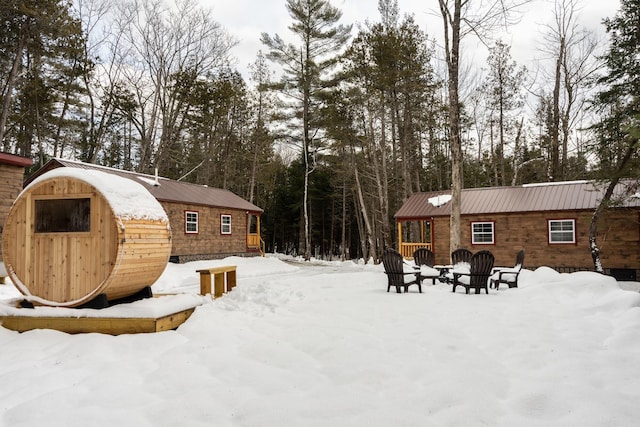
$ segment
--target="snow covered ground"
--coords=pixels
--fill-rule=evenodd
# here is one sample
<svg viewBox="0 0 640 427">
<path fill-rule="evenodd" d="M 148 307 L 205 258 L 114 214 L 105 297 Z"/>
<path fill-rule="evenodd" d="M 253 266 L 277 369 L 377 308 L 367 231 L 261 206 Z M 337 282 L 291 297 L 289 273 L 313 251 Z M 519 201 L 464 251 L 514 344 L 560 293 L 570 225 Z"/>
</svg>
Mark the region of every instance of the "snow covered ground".
<svg viewBox="0 0 640 427">
<path fill-rule="evenodd" d="M 45 329 L 22 333 L 0 328 L 0 426 L 94 427 L 99 426 L 495 426 L 634 426 L 640 418 L 640 284 L 618 284 L 614 279 L 593 273 L 560 274 L 546 267 L 521 273 L 520 287 L 467 296 L 460 287 L 454 295 L 448 285 L 424 285 L 421 295 L 414 286 L 408 294 L 387 293 L 383 267 L 346 262 L 303 264 L 269 257 L 248 259 L 234 258 L 169 266 L 153 288 L 155 293 L 182 292 L 202 303 L 187 322 L 174 331 L 151 334 L 109 336 L 98 334 L 70 335 Z M 198 297 L 198 267 L 235 263 L 238 267 L 238 287 L 218 300 Z M 6 311 L 18 296 L 12 285 L 0 286 L 0 311 Z"/>
</svg>

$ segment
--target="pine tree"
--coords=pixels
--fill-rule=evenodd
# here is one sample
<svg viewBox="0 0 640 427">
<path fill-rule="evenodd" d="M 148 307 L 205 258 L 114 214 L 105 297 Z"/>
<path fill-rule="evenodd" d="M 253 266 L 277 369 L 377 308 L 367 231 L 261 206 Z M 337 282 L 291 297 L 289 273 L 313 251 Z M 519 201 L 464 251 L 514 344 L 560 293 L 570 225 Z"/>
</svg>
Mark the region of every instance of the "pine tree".
<svg viewBox="0 0 640 427">
<path fill-rule="evenodd" d="M 634 163 L 640 150 L 640 0 L 621 0 L 621 7 L 614 18 L 603 20 L 610 37 L 610 47 L 604 57 L 607 73 L 598 80 L 605 87 L 596 97 L 595 104 L 604 114 L 602 120 L 595 126 L 599 137 L 599 143 L 594 147 L 600 158 L 600 168 L 604 176 L 610 177 L 610 181 L 603 197 L 592 218 L 589 236 L 589 242 L 595 269 L 603 274 L 604 270 L 600 258 L 600 250 L 596 241 L 599 219 L 611 202 L 613 193 L 621 178 L 630 173 L 631 167 L 639 167 Z"/>
<path fill-rule="evenodd" d="M 287 116 L 288 123 L 299 130 L 295 141 L 300 144 L 304 171 L 303 201 L 302 206 L 304 222 L 304 258 L 309 261 L 311 254 L 311 242 L 309 208 L 309 177 L 315 168 L 318 150 L 321 146 L 321 129 L 318 125 L 319 119 L 318 108 L 322 98 L 322 93 L 327 87 L 330 81 L 330 72 L 337 62 L 340 51 L 348 40 L 351 27 L 337 24 L 342 15 L 340 10 L 334 7 L 326 0 L 286 0 L 286 7 L 293 21 L 289 28 L 299 41 L 298 45 L 286 43 L 278 34 L 272 37 L 263 32 L 260 40 L 270 49 L 266 57 L 283 67 L 282 80 L 273 87 L 286 97 L 293 114 Z"/>
<path fill-rule="evenodd" d="M 493 151 L 496 180 L 495 184 L 502 186 L 507 185 L 507 180 L 505 164 L 505 150 L 507 134 L 516 132 L 518 120 L 513 120 L 512 113 L 520 108 L 524 102 L 521 93 L 524 81 L 525 69 L 517 67 L 511 56 L 510 47 L 499 40 L 490 50 L 488 60 L 489 70 L 488 75 L 483 85 L 483 90 L 486 95 L 486 101 L 490 115 L 491 127 L 494 128 L 494 121 L 497 128 L 497 143 Z M 515 144 L 516 137 L 514 133 L 514 158 L 517 154 Z"/>
<path fill-rule="evenodd" d="M 379 260 L 384 248 L 395 244 L 392 214 L 412 192 L 422 190 L 425 163 L 430 165 L 435 151 L 431 144 L 425 149 L 424 139 L 432 142 L 430 128 L 439 105 L 437 98 L 437 85 L 431 63 L 433 51 L 427 45 L 428 37 L 418 27 L 411 16 L 405 17 L 400 23 L 397 19 L 397 1 L 379 1 L 382 23 L 368 24 L 358 34 L 345 53 L 343 63 L 345 92 L 343 96 L 347 102 L 352 116 L 358 118 L 352 125 L 359 137 L 351 138 L 352 146 L 348 152 L 362 153 L 351 160 L 355 166 L 350 168 L 352 174 L 359 173 L 356 183 L 358 192 L 370 197 L 358 197 L 360 206 L 365 233 L 361 238 L 372 242 L 368 245 L 372 256 Z M 360 158 L 367 159 L 358 164 Z M 364 217 L 366 211 L 369 218 Z"/>
<path fill-rule="evenodd" d="M 31 156 L 33 145 L 37 146 L 40 165 L 44 160 L 46 142 L 57 138 L 61 131 L 52 131 L 54 121 L 59 129 L 65 117 L 64 108 L 71 103 L 78 103 L 75 93 L 80 90 L 73 84 L 86 64 L 78 64 L 78 53 L 85 42 L 79 21 L 72 15 L 69 2 L 61 0 L 7 0 L 0 9 L 0 88 L 0 142 L 6 151 L 12 150 L 26 156 Z M 56 102 L 63 106 L 61 111 L 56 111 Z M 10 135 L 7 129 L 14 129 Z"/>
</svg>

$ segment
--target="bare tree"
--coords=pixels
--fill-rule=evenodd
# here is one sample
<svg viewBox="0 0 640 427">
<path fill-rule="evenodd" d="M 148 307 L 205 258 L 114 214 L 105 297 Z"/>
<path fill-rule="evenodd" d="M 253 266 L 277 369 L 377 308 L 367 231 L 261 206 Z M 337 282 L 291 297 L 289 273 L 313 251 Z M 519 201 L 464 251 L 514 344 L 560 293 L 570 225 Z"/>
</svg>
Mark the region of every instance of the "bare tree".
<svg viewBox="0 0 640 427">
<path fill-rule="evenodd" d="M 548 115 L 549 159 L 549 181 L 566 179 L 568 171 L 568 159 L 571 135 L 579 125 L 581 117 L 583 117 L 588 96 L 589 80 L 597 70 L 599 66 L 596 53 L 598 42 L 593 32 L 578 26 L 579 12 L 579 0 L 555 0 L 553 22 L 547 26 L 542 50 L 553 62 L 553 72 L 548 75 L 553 84 Z M 546 88 L 542 88 L 541 93 L 547 92 Z"/>
<path fill-rule="evenodd" d="M 474 34 L 482 41 L 486 41 L 497 26 L 507 26 L 516 22 L 515 13 L 519 7 L 531 0 L 484 0 L 473 2 L 469 0 L 439 0 L 440 12 L 443 20 L 445 56 L 448 74 L 448 88 L 450 144 L 452 164 L 451 188 L 452 196 L 452 207 L 450 221 L 450 250 L 454 250 L 460 247 L 461 233 L 460 224 L 462 180 L 462 143 L 460 123 L 461 113 L 459 84 L 460 80 L 460 57 L 461 40 L 466 36 Z"/>
<path fill-rule="evenodd" d="M 155 165 L 166 171 L 171 165 L 173 144 L 179 144 L 181 127 L 189 105 L 184 93 L 199 79 L 227 63 L 229 51 L 237 42 L 212 18 L 211 11 L 201 8 L 196 0 L 175 0 L 175 7 L 168 7 L 160 0 L 134 0 L 123 7 L 119 21 L 123 23 L 124 35 L 129 46 L 129 55 L 126 59 L 131 66 L 127 68 L 126 80 L 135 95 L 139 110 L 138 117 L 134 122 L 140 134 L 139 169 L 143 170 Z"/>
<path fill-rule="evenodd" d="M 113 0 L 75 0 L 75 8 L 87 36 L 87 40 L 83 54 L 85 62 L 95 61 L 93 72 L 84 72 L 82 81 L 87 99 L 87 128 L 85 140 L 80 143 L 81 159 L 90 162 L 95 162 L 99 151 L 103 148 L 105 135 L 114 113 L 114 93 L 120 66 L 114 53 L 118 51 L 120 37 L 109 24 L 109 14 L 114 6 Z"/>
</svg>

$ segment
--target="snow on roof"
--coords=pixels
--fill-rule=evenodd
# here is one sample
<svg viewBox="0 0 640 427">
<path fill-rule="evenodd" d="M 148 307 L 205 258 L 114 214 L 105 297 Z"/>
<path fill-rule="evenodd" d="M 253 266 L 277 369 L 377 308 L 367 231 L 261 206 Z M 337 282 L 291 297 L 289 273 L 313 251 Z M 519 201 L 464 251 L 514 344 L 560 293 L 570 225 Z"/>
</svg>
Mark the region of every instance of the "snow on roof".
<svg viewBox="0 0 640 427">
<path fill-rule="evenodd" d="M 142 176 L 138 176 L 137 178 L 141 181 L 149 185 L 153 186 L 157 186 L 161 185 L 159 181 L 159 178 L 152 179 Z"/>
<path fill-rule="evenodd" d="M 116 217 L 124 219 L 137 219 L 156 220 L 168 222 L 168 217 L 162 206 L 150 192 L 142 185 L 134 181 L 112 174 L 96 170 L 90 170 L 71 168 L 58 168 L 41 175 L 25 188 L 23 192 L 45 180 L 60 178 L 73 178 L 84 182 L 92 186 L 105 197 Z"/>
<path fill-rule="evenodd" d="M 186 182 L 173 180 L 159 176 L 157 183 L 155 176 L 101 166 L 77 161 L 55 158 L 46 163 L 31 179 L 56 168 L 63 167 L 70 167 L 85 170 L 99 170 L 111 174 L 134 180 L 139 179 L 149 192 L 158 200 L 163 202 L 193 204 L 243 210 L 255 213 L 262 213 L 262 209 L 244 199 L 230 191 Z"/>
<path fill-rule="evenodd" d="M 586 184 L 590 181 L 586 180 L 575 180 L 573 181 L 564 181 L 550 182 L 534 183 L 522 184 L 522 188 L 539 187 L 559 186 L 563 185 L 582 184 Z"/>
<path fill-rule="evenodd" d="M 447 203 L 451 200 L 452 196 L 450 195 L 446 195 L 442 194 L 444 195 L 440 195 L 428 198 L 428 203 L 434 206 L 435 207 L 439 207 Z"/>
</svg>

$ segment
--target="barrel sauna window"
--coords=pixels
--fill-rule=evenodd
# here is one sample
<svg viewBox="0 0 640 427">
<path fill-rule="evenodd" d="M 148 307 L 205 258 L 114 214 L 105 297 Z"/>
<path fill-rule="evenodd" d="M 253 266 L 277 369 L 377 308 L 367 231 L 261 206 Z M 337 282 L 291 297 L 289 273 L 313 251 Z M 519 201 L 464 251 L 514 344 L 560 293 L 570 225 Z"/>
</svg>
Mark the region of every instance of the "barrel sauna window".
<svg viewBox="0 0 640 427">
<path fill-rule="evenodd" d="M 35 233 L 57 233 L 90 232 L 90 222 L 91 202 L 91 198 L 67 198 L 63 199 L 47 199 L 35 200 Z"/>
</svg>

